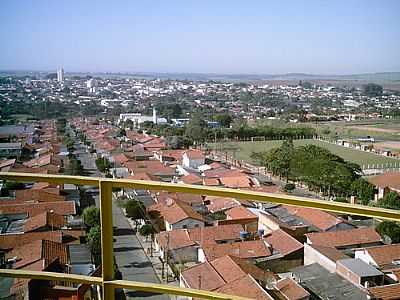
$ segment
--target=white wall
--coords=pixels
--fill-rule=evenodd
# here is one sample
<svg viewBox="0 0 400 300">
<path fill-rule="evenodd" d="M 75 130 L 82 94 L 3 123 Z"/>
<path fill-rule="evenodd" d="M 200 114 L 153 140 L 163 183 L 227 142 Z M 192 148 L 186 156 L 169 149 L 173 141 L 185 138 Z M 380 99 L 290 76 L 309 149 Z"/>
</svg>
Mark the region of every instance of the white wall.
<svg viewBox="0 0 400 300">
<path fill-rule="evenodd" d="M 320 253 L 309 245 L 305 243 L 304 244 L 304 265 L 309 265 L 314 263 L 318 263 L 319 264 L 330 272 L 335 274 L 336 268 L 336 263 Z"/>
</svg>

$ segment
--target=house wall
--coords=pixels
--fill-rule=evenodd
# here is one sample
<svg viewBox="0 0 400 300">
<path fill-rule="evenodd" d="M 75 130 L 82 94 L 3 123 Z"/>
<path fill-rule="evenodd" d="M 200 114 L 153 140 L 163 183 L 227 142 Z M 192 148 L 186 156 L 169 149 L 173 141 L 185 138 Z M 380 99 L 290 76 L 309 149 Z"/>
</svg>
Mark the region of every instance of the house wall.
<svg viewBox="0 0 400 300">
<path fill-rule="evenodd" d="M 205 160 L 203 159 L 205 158 L 195 159 L 191 159 L 185 154 L 183 155 L 182 164 L 186 167 L 193 168 L 197 168 L 202 165 L 204 165 Z"/>
<path fill-rule="evenodd" d="M 168 223 L 168 221 L 165 221 L 165 227 L 167 231 L 170 231 L 174 229 L 194 228 L 197 227 L 204 227 L 204 222 L 198 220 L 190 219 L 192 218 L 188 218 L 186 219 L 185 219 L 173 224 Z"/>
<path fill-rule="evenodd" d="M 367 250 L 361 249 L 363 250 L 356 250 L 355 253 L 355 258 L 358 258 L 364 261 L 365 263 L 370 264 L 376 266 L 377 266 L 376 262 L 373 259 L 368 253 Z"/>
<path fill-rule="evenodd" d="M 333 274 L 336 270 L 336 263 L 325 256 L 307 244 L 305 242 L 304 247 L 304 265 L 309 265 L 314 263 L 318 263 L 319 264 Z"/>
<path fill-rule="evenodd" d="M 172 258 L 176 263 L 195 262 L 199 261 L 198 260 L 198 254 L 197 247 L 191 246 L 190 247 L 186 247 L 178 249 L 173 249 L 175 250 L 170 251 Z"/>
<path fill-rule="evenodd" d="M 361 279 L 358 275 L 354 273 L 338 262 L 336 265 L 336 273 L 343 277 L 349 281 L 356 285 L 360 285 Z"/>
</svg>

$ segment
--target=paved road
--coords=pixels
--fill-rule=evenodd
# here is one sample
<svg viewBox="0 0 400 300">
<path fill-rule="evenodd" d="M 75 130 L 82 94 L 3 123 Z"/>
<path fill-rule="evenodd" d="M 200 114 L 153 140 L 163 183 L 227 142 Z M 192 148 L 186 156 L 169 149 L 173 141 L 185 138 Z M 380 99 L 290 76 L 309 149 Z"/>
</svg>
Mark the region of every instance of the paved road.
<svg viewBox="0 0 400 300">
<path fill-rule="evenodd" d="M 157 277 L 150 261 L 143 250 L 139 241 L 132 229 L 122 210 L 113 202 L 113 224 L 115 229 L 114 242 L 114 254 L 116 262 L 124 280 L 139 281 L 154 283 L 160 283 L 158 277 Z M 116 292 L 117 299 L 137 299 L 160 300 L 169 299 L 169 296 L 129 290 L 124 290 L 125 295 L 121 295 L 121 293 Z M 95 168 L 95 160 L 93 156 L 83 152 L 79 157 L 85 170 L 92 176 L 101 177 L 103 176 L 97 169 L 93 170 L 93 165 Z M 98 194 L 93 196 L 97 207 L 100 206 Z M 88 167 L 88 170 L 84 167 Z"/>
<path fill-rule="evenodd" d="M 114 237 L 114 253 L 117 264 L 124 280 L 141 281 L 146 282 L 159 283 L 158 277 L 156 275 L 151 263 L 143 250 L 139 241 L 129 224 L 121 209 L 113 202 L 113 225 L 117 228 Z M 169 299 L 169 296 L 140 292 L 126 290 L 125 293 L 127 299 L 165 299 Z"/>
</svg>

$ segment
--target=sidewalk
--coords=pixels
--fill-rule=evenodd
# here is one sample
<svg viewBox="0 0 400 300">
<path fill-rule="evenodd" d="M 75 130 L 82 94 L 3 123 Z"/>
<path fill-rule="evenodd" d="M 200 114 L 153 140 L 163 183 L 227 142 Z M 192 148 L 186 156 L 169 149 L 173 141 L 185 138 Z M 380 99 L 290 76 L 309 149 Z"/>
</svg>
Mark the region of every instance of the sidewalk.
<svg viewBox="0 0 400 300">
<path fill-rule="evenodd" d="M 146 241 L 146 237 L 140 235 L 138 231 L 136 231 L 136 235 L 146 255 L 151 262 L 153 266 L 155 272 L 161 283 L 175 286 L 179 286 L 179 279 L 176 279 L 172 270 L 169 265 L 165 267 L 163 271 L 163 264 L 160 260 L 161 256 L 160 252 L 155 250 L 154 243 L 152 245 L 150 237 Z M 135 222 L 127 218 L 128 221 L 132 229 L 135 230 Z M 168 270 L 168 283 L 166 276 Z M 152 246 L 152 254 L 150 250 Z"/>
</svg>

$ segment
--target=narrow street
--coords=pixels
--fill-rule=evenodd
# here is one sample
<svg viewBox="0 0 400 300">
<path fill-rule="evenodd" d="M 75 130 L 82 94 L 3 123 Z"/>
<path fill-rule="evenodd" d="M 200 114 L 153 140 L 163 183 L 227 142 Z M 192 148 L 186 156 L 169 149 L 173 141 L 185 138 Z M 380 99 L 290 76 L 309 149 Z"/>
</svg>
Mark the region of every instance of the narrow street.
<svg viewBox="0 0 400 300">
<path fill-rule="evenodd" d="M 121 208 L 119 208 L 116 204 L 113 200 L 113 224 L 115 229 L 114 240 L 114 254 L 116 262 L 124 280 L 149 282 L 152 283 L 160 283 L 151 263 L 140 243 L 137 237 L 134 233 Z M 76 146 L 78 159 L 80 159 L 85 171 L 93 177 L 103 177 L 103 174 L 97 170 L 94 156 L 84 150 L 85 147 L 80 143 Z M 119 299 L 147 299 L 152 300 L 169 299 L 168 295 L 164 295 L 128 290 L 124 290 L 124 296 L 117 292 L 115 296 Z M 93 196 L 97 207 L 100 207 L 99 198 L 98 194 Z"/>
</svg>

